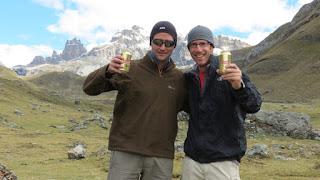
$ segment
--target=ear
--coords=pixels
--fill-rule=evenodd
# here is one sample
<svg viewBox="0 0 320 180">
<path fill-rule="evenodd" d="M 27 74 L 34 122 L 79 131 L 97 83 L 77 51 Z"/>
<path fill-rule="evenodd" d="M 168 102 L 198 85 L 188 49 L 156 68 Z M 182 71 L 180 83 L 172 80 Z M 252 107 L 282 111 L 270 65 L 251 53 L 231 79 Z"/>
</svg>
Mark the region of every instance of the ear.
<svg viewBox="0 0 320 180">
<path fill-rule="evenodd" d="M 210 50 L 211 54 L 213 54 L 214 46 L 210 45 Z"/>
</svg>

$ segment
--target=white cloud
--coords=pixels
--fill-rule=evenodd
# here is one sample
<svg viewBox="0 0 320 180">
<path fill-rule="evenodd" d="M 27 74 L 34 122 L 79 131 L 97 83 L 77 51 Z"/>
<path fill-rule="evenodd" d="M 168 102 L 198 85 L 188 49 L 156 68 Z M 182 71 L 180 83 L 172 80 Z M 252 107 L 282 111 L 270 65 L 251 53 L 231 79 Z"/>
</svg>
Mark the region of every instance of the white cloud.
<svg viewBox="0 0 320 180">
<path fill-rule="evenodd" d="M 39 55 L 46 56 L 51 56 L 53 50 L 51 47 L 44 45 L 29 46 L 21 45 L 16 45 L 0 44 L 0 62 L 2 62 L 5 66 L 10 68 L 15 65 L 25 65 L 31 62 L 35 56 Z"/>
<path fill-rule="evenodd" d="M 247 38 L 243 39 L 241 39 L 241 40 L 250 44 L 251 45 L 255 45 L 257 44 L 262 40 L 267 37 L 270 33 L 269 32 L 255 31 L 257 32 L 253 32 L 249 34 Z"/>
<path fill-rule="evenodd" d="M 43 5 L 43 6 L 59 10 L 65 9 L 64 8 L 63 0 L 32 0 L 36 3 Z"/>
<path fill-rule="evenodd" d="M 299 6 L 299 7 L 303 5 L 311 2 L 313 0 L 298 0 L 297 6 Z"/>
<path fill-rule="evenodd" d="M 255 33 L 259 33 L 259 36 L 251 35 L 251 38 L 258 38 L 250 41 L 258 42 L 264 39 L 261 35 L 267 35 L 283 24 L 291 20 L 302 4 L 310 2 L 312 0 L 300 0 L 296 6 L 288 6 L 285 0 L 270 0 L 266 1 L 246 0 L 239 1 L 229 0 L 219 1 L 221 0 L 200 0 L 196 2 L 190 0 L 180 1 L 164 0 L 160 1 L 140 0 L 133 1 L 131 0 L 115 0 L 111 1 L 99 0 L 70 0 L 76 8 L 70 9 L 66 8 L 60 11 L 60 20 L 47 28 L 52 32 L 57 33 L 65 33 L 85 40 L 91 43 L 98 42 L 107 42 L 116 31 L 136 25 L 142 26 L 145 30 L 149 31 L 156 22 L 162 20 L 169 20 L 175 25 L 179 34 L 186 35 L 191 28 L 199 24 L 207 26 L 213 30 L 224 27 L 229 27 L 238 32 Z"/>
<path fill-rule="evenodd" d="M 134 25 L 142 26 L 147 33 L 149 33 L 153 25 L 160 20 L 168 20 L 174 24 L 177 29 L 178 34 L 185 36 L 190 29 L 199 24 L 204 25 L 214 30 L 225 27 L 230 27 L 233 31 L 245 34 L 249 34 L 248 37 L 238 37 L 251 45 L 255 45 L 266 37 L 278 27 L 287 22 L 289 22 L 303 5 L 313 0 L 299 0 L 295 5 L 287 6 L 287 0 L 244 0 L 240 1 L 230 0 L 199 0 L 195 2 L 192 0 L 176 1 L 172 0 L 162 0 L 160 1 L 150 0 L 53 0 L 32 0 L 36 3 L 49 8 L 55 9 L 60 20 L 46 28 L 53 33 L 67 35 L 70 37 L 76 37 L 87 43 L 87 47 L 92 47 L 95 45 L 99 45 L 109 42 L 114 33 L 125 28 L 130 28 Z M 0 61 L 8 67 L 19 64 L 29 64 L 36 55 L 50 56 L 53 50 L 51 47 L 40 45 L 36 46 L 14 45 L 0 44 Z M 28 37 L 21 35 L 26 38 Z"/>
</svg>

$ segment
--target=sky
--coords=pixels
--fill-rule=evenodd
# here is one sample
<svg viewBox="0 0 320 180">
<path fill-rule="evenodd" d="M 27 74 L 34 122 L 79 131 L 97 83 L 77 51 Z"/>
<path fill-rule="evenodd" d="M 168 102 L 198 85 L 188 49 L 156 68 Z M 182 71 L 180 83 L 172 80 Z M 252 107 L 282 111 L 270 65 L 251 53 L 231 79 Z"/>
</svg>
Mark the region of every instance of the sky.
<svg viewBox="0 0 320 180">
<path fill-rule="evenodd" d="M 190 29 L 197 25 L 203 25 L 209 27 L 212 31 L 214 35 L 224 35 L 239 39 L 252 45 L 255 45 L 261 41 L 280 26 L 291 21 L 294 16 L 303 5 L 313 0 L 200 0 L 185 0 L 181 1 L 167 0 L 62 0 L 7 0 L 1 1 L 0 10 L 0 63 L 10 68 L 16 65 L 25 65 L 30 63 L 35 56 L 40 55 L 45 57 L 51 56 L 54 49 L 60 54 L 64 47 L 66 40 L 76 38 L 81 40 L 88 51 L 93 47 L 110 43 L 111 37 L 117 32 L 126 28 L 130 28 L 134 25 L 142 26 L 147 36 L 156 22 L 164 20 L 170 21 L 174 24 L 179 35 L 184 37 Z"/>
</svg>

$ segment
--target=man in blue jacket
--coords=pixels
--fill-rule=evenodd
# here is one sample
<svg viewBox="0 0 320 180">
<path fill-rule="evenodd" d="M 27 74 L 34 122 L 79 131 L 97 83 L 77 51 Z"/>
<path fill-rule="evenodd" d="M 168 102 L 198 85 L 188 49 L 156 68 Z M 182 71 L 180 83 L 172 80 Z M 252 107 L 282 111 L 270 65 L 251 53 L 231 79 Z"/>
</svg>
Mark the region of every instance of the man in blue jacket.
<svg viewBox="0 0 320 180">
<path fill-rule="evenodd" d="M 193 69 L 185 74 L 188 91 L 188 100 L 190 108 L 190 118 L 188 131 L 184 146 L 186 156 L 183 162 L 182 180 L 221 180 L 219 179 L 228 180 L 240 179 L 239 170 L 240 159 L 244 156 L 246 149 L 246 140 L 244 124 L 246 113 L 254 113 L 260 110 L 262 101 L 260 94 L 247 75 L 243 74 L 237 65 L 232 63 L 226 66 L 225 74 L 218 71 L 219 63 L 218 58 L 212 55 L 214 47 L 212 31 L 205 26 L 196 26 L 188 33 L 188 48 L 191 55 L 196 64 Z"/>
</svg>

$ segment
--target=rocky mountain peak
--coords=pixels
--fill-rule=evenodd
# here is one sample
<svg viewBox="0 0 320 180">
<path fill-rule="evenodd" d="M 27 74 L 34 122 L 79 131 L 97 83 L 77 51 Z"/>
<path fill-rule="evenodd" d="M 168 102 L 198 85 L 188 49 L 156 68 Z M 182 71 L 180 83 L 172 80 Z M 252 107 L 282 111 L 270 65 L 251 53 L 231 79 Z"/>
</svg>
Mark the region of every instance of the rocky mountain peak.
<svg viewBox="0 0 320 180">
<path fill-rule="evenodd" d="M 66 41 L 64 49 L 61 55 L 61 58 L 65 60 L 70 60 L 79 57 L 88 51 L 84 48 L 84 47 L 80 40 L 77 40 L 75 37 L 74 39 Z"/>
<path fill-rule="evenodd" d="M 296 24 L 303 20 L 304 19 L 309 17 L 309 19 L 312 18 L 318 17 L 320 14 L 320 0 L 315 0 L 308 4 L 306 4 L 304 5 L 293 18 L 291 22 L 291 24 Z"/>
<path fill-rule="evenodd" d="M 233 39 L 226 36 L 217 35 L 219 36 L 214 36 L 214 37 L 213 41 L 216 48 L 220 48 L 220 49 L 224 47 L 228 47 L 229 50 L 236 50 L 247 47 L 248 47 L 252 46 L 247 43 L 241 41 L 237 39 Z"/>
<path fill-rule="evenodd" d="M 136 25 L 135 25 L 130 29 L 125 29 L 117 32 L 111 39 L 110 44 L 105 45 L 98 47 L 93 48 L 88 54 L 87 52 L 87 56 L 106 57 L 110 57 L 110 58 L 117 54 L 119 54 L 123 51 L 125 50 L 129 51 L 133 53 L 133 57 L 138 58 L 142 57 L 147 50 L 148 46 L 149 47 L 148 43 L 147 38 L 143 33 L 143 28 Z"/>
<path fill-rule="evenodd" d="M 35 56 L 30 64 L 31 66 L 35 65 L 44 64 L 45 62 L 45 58 L 42 56 Z"/>
<path fill-rule="evenodd" d="M 141 46 L 145 47 L 146 46 L 145 43 L 147 38 L 142 32 L 143 28 L 136 25 L 135 25 L 130 29 L 125 29 L 116 33 L 112 38 L 110 42 L 114 44 L 120 44 L 125 47 L 122 48 L 129 48 Z"/>
<path fill-rule="evenodd" d="M 84 47 L 80 40 L 74 38 L 71 40 L 67 40 L 65 44 L 64 50 L 63 50 L 62 54 L 59 54 L 54 50 L 51 57 L 35 56 L 30 64 L 26 65 L 29 66 L 34 66 L 42 64 L 57 64 L 61 61 L 66 61 L 77 58 L 86 53 L 87 51 Z"/>
<path fill-rule="evenodd" d="M 129 51 L 133 54 L 133 59 L 140 59 L 145 55 L 150 48 L 149 41 L 149 36 L 142 27 L 135 25 L 130 28 L 121 30 L 114 34 L 109 44 L 96 47 L 87 53 L 84 53 L 85 51 L 81 42 L 75 38 L 66 42 L 65 47 L 61 56 L 54 51 L 51 57 L 44 58 L 40 57 L 35 58 L 32 65 L 38 64 L 44 61 L 46 63 L 52 65 L 44 67 L 39 65 L 39 71 L 54 71 L 54 69 L 61 71 L 68 70 L 76 73 L 80 75 L 86 75 L 90 72 L 110 62 L 111 58 L 119 54 L 124 51 Z M 178 67 L 189 66 L 195 62 L 191 58 L 188 50 L 186 46 L 186 39 L 178 35 L 178 43 L 172 55 L 172 58 Z M 221 47 L 228 46 L 230 50 L 238 49 L 249 46 L 248 44 L 237 40 L 222 36 L 213 37 L 217 51 Z M 29 74 L 37 74 L 37 68 L 30 68 Z"/>
</svg>

